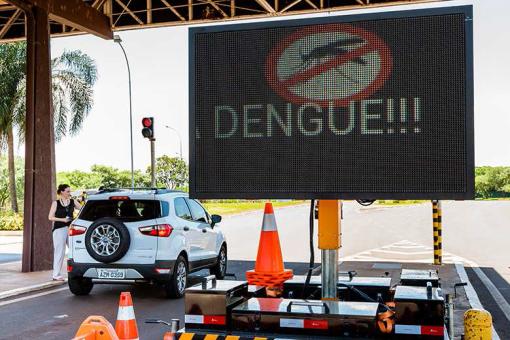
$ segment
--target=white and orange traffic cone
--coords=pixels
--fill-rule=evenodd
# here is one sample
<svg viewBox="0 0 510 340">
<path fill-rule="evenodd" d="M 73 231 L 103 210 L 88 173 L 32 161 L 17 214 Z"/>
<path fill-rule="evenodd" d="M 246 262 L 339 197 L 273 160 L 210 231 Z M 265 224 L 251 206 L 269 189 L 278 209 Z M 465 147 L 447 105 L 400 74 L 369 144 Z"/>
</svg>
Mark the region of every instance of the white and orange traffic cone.
<svg viewBox="0 0 510 340">
<path fill-rule="evenodd" d="M 264 213 L 262 228 L 260 236 L 258 252 L 255 266 L 255 270 L 247 271 L 246 276 L 249 284 L 264 286 L 268 288 L 281 288 L 283 282 L 293 277 L 292 270 L 285 269 L 284 266 L 274 212 L 273 208 L 271 203 L 266 203 Z"/>
<path fill-rule="evenodd" d="M 131 295 L 129 292 L 122 292 L 120 296 L 118 313 L 115 328 L 117 335 L 120 340 L 139 340 L 137 325 Z"/>
</svg>

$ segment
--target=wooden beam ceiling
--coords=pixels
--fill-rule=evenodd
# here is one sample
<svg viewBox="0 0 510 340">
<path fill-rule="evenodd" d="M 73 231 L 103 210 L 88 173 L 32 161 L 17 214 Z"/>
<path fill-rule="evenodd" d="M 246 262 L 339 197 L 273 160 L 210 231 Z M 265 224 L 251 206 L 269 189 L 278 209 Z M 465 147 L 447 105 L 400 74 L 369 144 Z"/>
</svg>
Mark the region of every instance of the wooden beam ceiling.
<svg viewBox="0 0 510 340">
<path fill-rule="evenodd" d="M 49 18 L 63 25 L 70 26 L 75 28 L 83 32 L 90 33 L 106 39 L 113 39 L 113 33 L 110 24 L 109 18 L 101 12 L 81 0 L 6 0 L 10 3 L 21 8 L 36 7 L 43 9 L 49 14 Z"/>
<path fill-rule="evenodd" d="M 53 36 L 57 36 L 87 33 L 95 34 L 105 38 L 112 38 L 111 29 L 115 31 L 148 27 L 157 27 L 177 25 L 252 18 L 260 18 L 287 15 L 337 11 L 341 10 L 444 1 L 449 0 L 0 0 L 0 42 L 24 39 L 25 35 L 24 15 L 17 13 L 16 3 L 34 4 L 47 8 L 52 12 L 50 29 Z"/>
</svg>

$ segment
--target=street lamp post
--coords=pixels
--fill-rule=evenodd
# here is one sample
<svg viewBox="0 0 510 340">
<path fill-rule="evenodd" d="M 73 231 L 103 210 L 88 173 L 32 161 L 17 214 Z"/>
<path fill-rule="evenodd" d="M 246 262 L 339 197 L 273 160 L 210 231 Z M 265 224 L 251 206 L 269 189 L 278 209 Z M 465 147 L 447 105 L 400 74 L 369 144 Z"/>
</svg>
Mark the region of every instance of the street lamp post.
<svg viewBox="0 0 510 340">
<path fill-rule="evenodd" d="M 166 125 L 165 126 L 165 127 L 174 131 L 175 131 L 179 139 L 180 155 L 181 160 L 183 160 L 182 151 L 182 139 L 178 130 L 170 126 Z"/>
<path fill-rule="evenodd" d="M 125 58 L 127 66 L 128 73 L 129 93 L 129 104 L 130 126 L 130 143 L 131 165 L 131 188 L 134 189 L 134 170 L 133 147 L 133 134 L 132 111 L 132 99 L 131 82 L 131 78 L 130 67 L 126 52 L 122 44 L 122 38 L 118 35 L 114 35 L 114 42 L 118 44 L 121 48 Z"/>
</svg>

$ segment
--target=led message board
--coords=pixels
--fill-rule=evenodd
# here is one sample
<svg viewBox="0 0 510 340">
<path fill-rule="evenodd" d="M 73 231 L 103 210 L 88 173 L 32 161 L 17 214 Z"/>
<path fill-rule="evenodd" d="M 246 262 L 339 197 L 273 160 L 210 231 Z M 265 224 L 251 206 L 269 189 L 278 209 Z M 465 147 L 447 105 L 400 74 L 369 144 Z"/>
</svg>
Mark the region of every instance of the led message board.
<svg viewBox="0 0 510 340">
<path fill-rule="evenodd" d="M 472 6 L 453 7 L 292 20 L 190 28 L 190 195 L 199 198 L 295 198 L 394 199 L 411 198 L 434 199 L 470 199 L 474 196 L 473 94 L 472 63 Z"/>
</svg>

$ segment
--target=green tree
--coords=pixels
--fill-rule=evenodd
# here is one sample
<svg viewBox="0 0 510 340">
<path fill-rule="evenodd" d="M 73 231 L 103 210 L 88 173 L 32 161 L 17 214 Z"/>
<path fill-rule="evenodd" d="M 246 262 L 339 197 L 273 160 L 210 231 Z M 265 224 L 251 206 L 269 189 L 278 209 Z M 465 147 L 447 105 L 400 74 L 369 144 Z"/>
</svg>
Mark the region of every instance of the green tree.
<svg viewBox="0 0 510 340">
<path fill-rule="evenodd" d="M 188 185 L 188 167 L 186 163 L 181 159 L 176 157 L 170 157 L 166 155 L 156 158 L 156 178 L 157 186 L 163 186 L 170 189 L 181 188 Z M 151 172 L 151 167 L 148 167 L 147 172 L 149 175 Z"/>
<path fill-rule="evenodd" d="M 80 51 L 65 51 L 62 55 L 52 60 L 52 95 L 55 124 L 55 137 L 57 141 L 68 134 L 76 134 L 80 129 L 93 104 L 93 86 L 97 77 L 97 69 L 93 60 L 87 55 Z M 14 137 L 13 128 L 17 127 L 22 142 L 25 129 L 25 93 L 26 45 L 23 41 L 16 43 L 0 45 L 0 82 L 2 86 L 0 90 L 0 140 L 6 147 L 8 151 L 9 173 L 9 182 L 12 211 L 18 211 L 17 198 L 15 187 L 14 150 L 13 143 Z"/>
<path fill-rule="evenodd" d="M 131 187 L 131 172 L 128 170 L 120 170 L 112 167 L 101 165 L 95 165 L 91 167 L 92 175 L 99 177 L 99 185 L 108 188 L 127 188 Z M 150 184 L 150 178 L 139 170 L 135 170 L 134 175 L 135 183 L 135 187 L 148 187 Z"/>
<path fill-rule="evenodd" d="M 0 45 L 0 138 L 2 149 L 7 149 L 8 181 L 8 188 L 11 204 L 11 208 L 14 212 L 18 212 L 16 185 L 16 176 L 14 150 L 14 126 L 23 126 L 23 113 L 24 105 L 19 106 L 24 97 L 23 88 L 24 90 L 25 65 L 26 53 L 25 44 L 21 43 L 15 43 L 13 44 L 4 44 Z"/>
<path fill-rule="evenodd" d="M 490 197 L 493 187 L 491 186 L 490 179 L 488 175 L 479 175 L 475 177 L 475 189 L 476 197 L 485 198 L 486 198 Z"/>
<path fill-rule="evenodd" d="M 508 196 L 510 195 L 510 167 L 491 167 L 485 166 L 476 168 L 475 173 L 475 184 L 476 196 L 484 198 Z"/>
<path fill-rule="evenodd" d="M 0 210 L 5 207 L 10 200 L 9 172 L 8 165 L 8 160 L 6 156 L 1 156 L 0 159 Z M 15 164 L 16 182 L 15 189 L 17 194 L 20 199 L 23 199 L 24 181 L 24 160 L 20 157 L 15 157 Z"/>
<path fill-rule="evenodd" d="M 72 171 L 61 172 L 57 173 L 57 184 L 67 184 L 71 186 L 72 190 L 88 189 L 92 189 L 97 188 L 101 186 L 101 178 L 96 173 L 92 173 L 76 170 Z"/>
</svg>

